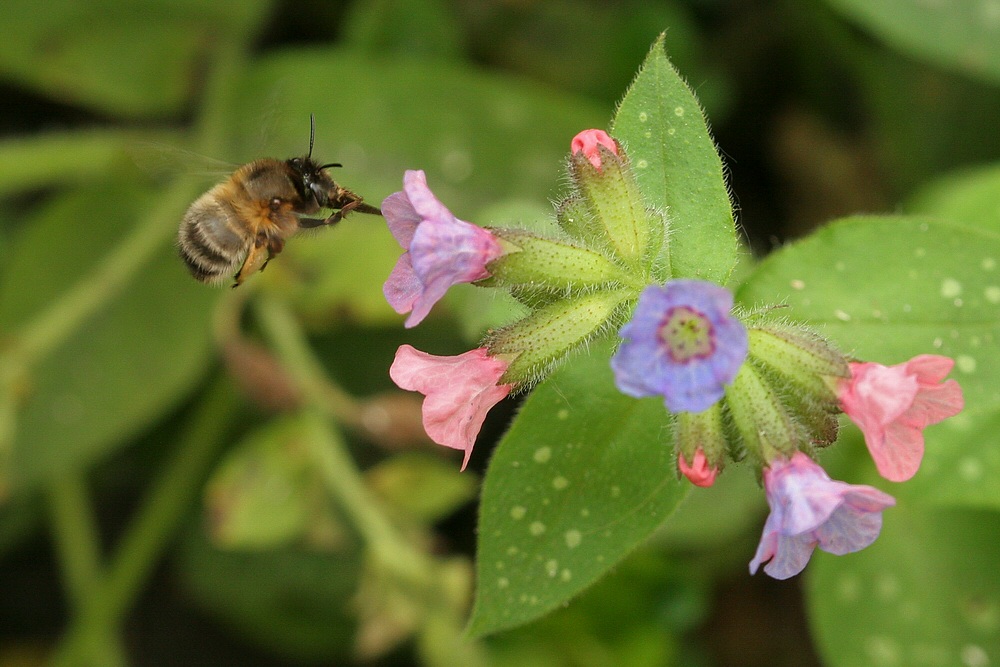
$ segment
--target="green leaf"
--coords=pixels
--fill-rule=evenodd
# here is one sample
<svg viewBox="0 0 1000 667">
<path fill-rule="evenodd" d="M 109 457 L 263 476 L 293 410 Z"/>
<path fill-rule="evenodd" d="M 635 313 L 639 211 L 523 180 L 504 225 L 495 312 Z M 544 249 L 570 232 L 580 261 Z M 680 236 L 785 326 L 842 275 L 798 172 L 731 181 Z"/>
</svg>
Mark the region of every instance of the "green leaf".
<svg viewBox="0 0 1000 667">
<path fill-rule="evenodd" d="M 660 399 L 637 400 L 624 396 L 614 387 L 607 346 L 600 347 L 566 365 L 530 394 L 518 418 L 492 457 L 482 491 L 477 564 L 477 592 L 470 630 L 478 636 L 526 623 L 568 601 L 604 574 L 659 527 L 686 494 L 689 486 L 678 483 L 666 411 Z"/>
<path fill-rule="evenodd" d="M 968 409 L 1000 402 L 1000 386 L 994 381 L 1000 371 L 1000 357 L 992 352 L 1000 333 L 1000 234 L 930 219 L 901 217 L 853 217 L 834 222 L 802 241 L 787 246 L 766 258 L 737 292 L 737 299 L 747 307 L 783 303 L 789 306 L 781 312 L 790 318 L 814 324 L 847 352 L 859 358 L 888 365 L 896 364 L 922 353 L 947 355 L 957 361 L 952 375 L 962 385 Z"/>
<path fill-rule="evenodd" d="M 666 212 L 669 218 L 668 255 L 671 277 L 694 277 L 725 284 L 736 262 L 737 243 L 731 203 L 723 175 L 722 164 L 711 137 L 698 101 L 668 60 L 664 51 L 665 33 L 655 43 L 614 116 L 612 134 L 625 145 L 637 180 L 649 204 Z"/>
<path fill-rule="evenodd" d="M 198 86 L 192 76 L 204 55 L 207 44 L 225 34 L 250 38 L 258 22 L 266 17 L 267 0 L 226 0 L 222 2 L 202 3 L 189 0 L 161 0 L 140 4 L 124 0 L 95 0 L 81 3 L 74 0 L 49 0 L 41 12 L 38 4 L 29 0 L 5 0 L 4 5 L 5 37 L 0 43 L 0 73 L 65 103 L 86 105 L 102 112 L 135 116 L 161 115 L 178 111 Z"/>
<path fill-rule="evenodd" d="M 1000 234 L 1000 207 L 996 206 L 1000 198 L 1000 165 L 992 165 L 987 167 L 963 170 L 943 177 L 927 185 L 911 198 L 906 207 L 908 213 L 937 217 Z"/>
<path fill-rule="evenodd" d="M 165 244 L 127 290 L 94 316 L 31 371 L 24 389 L 24 403 L 19 412 L 11 470 L 4 471 L 18 489 L 25 489 L 56 472 L 91 463 L 162 414 L 182 396 L 207 370 L 210 357 L 209 311 L 220 293 L 191 279 L 170 244 Z M 13 333 L 105 257 L 108 249 L 123 238 L 155 196 L 120 178 L 116 182 L 79 190 L 51 202 L 25 227 L 0 283 L 0 332 Z"/>
<path fill-rule="evenodd" d="M 289 548 L 261 552 L 216 550 L 204 537 L 200 529 L 190 529 L 180 551 L 178 566 L 185 591 L 202 608 L 234 629 L 236 633 L 255 645 L 289 658 L 294 662 L 344 664 L 351 650 L 357 622 L 351 610 L 351 598 L 355 595 L 362 558 L 353 544 L 333 554 Z"/>
<path fill-rule="evenodd" d="M 1000 24 L 1000 8 L 995 3 L 964 0 L 949 2 L 915 2 L 911 0 L 881 0 L 875 3 L 868 0 L 828 0 L 829 4 L 849 18 L 903 52 L 946 67 L 980 77 L 993 82 L 1000 82 L 1000 42 L 997 38 L 997 29 Z"/>
<path fill-rule="evenodd" d="M 343 530 L 329 513 L 321 480 L 307 449 L 302 443 L 305 433 L 301 420 L 289 418 L 276 421 L 253 433 L 227 456 L 213 474 L 205 488 L 205 499 L 214 544 L 224 548 L 264 549 L 284 546 L 305 538 L 311 538 L 316 542 L 325 542 Z"/>
<path fill-rule="evenodd" d="M 1000 559 L 1000 515 L 988 512 L 933 512 L 904 505 L 885 510 L 882 534 L 873 545 L 858 553 L 837 557 L 817 551 L 809 568 L 807 593 L 813 632 L 825 664 L 834 667 L 914 665 L 987 665 L 1000 651 L 1000 634 L 997 629 L 1000 606 L 1000 580 L 994 572 Z"/>
</svg>

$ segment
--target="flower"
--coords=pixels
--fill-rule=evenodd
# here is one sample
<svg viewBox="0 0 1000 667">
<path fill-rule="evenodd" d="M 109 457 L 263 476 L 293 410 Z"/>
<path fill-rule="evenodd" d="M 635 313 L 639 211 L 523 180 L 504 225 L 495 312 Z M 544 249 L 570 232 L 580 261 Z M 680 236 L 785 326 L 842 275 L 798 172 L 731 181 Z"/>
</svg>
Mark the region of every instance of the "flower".
<svg viewBox="0 0 1000 667">
<path fill-rule="evenodd" d="M 695 451 L 693 458 L 693 463 L 689 465 L 686 460 L 683 453 L 678 454 L 678 466 L 681 473 L 691 481 L 694 485 L 706 488 L 712 486 L 718 473 L 718 469 L 710 465 L 703 449 L 700 448 Z"/>
<path fill-rule="evenodd" d="M 641 294 L 632 319 L 619 332 L 625 340 L 611 360 L 617 387 L 625 394 L 636 397 L 663 395 L 667 409 L 673 412 L 702 412 L 722 398 L 725 386 L 735 377 L 748 352 L 748 334 L 742 323 L 730 314 L 734 298 L 726 289 L 712 283 L 695 280 L 673 280 L 662 286 L 649 286 Z"/>
<path fill-rule="evenodd" d="M 879 473 L 888 480 L 898 482 L 910 479 L 918 470 L 924 451 L 923 428 L 961 412 L 964 406 L 961 388 L 955 380 L 941 382 L 955 364 L 951 358 L 935 355 L 920 355 L 905 363 L 889 367 L 874 363 L 850 363 L 851 377 L 840 382 L 838 395 L 844 412 L 862 431 Z"/>
<path fill-rule="evenodd" d="M 390 305 L 399 313 L 411 312 L 404 325 L 408 328 L 418 325 L 452 285 L 477 281 L 490 276 L 485 266 L 503 253 L 500 243 L 489 231 L 458 219 L 438 200 L 427 186 L 425 172 L 409 170 L 404 174 L 404 189 L 387 197 L 382 204 L 382 210 L 391 233 L 406 252 L 401 256 L 384 285 L 383 292 Z"/>
<path fill-rule="evenodd" d="M 617 144 L 604 130 L 590 129 L 579 133 L 571 140 L 571 151 L 573 154 L 582 153 L 598 171 L 602 167 L 601 156 L 598 146 L 603 146 L 616 155 L 619 155 Z"/>
<path fill-rule="evenodd" d="M 771 512 L 766 521 L 758 550 L 749 565 L 750 573 L 754 575 L 762 563 L 769 561 L 763 570 L 775 579 L 787 579 L 802 571 L 816 547 L 833 554 L 840 555 L 860 550 L 870 545 L 880 533 L 882 522 L 881 510 L 896 504 L 893 497 L 873 487 L 831 480 L 822 468 L 803 453 L 797 451 L 790 460 L 776 459 L 764 470 L 764 485 Z"/>
<path fill-rule="evenodd" d="M 499 358 L 488 356 L 486 348 L 480 348 L 455 356 L 436 356 L 419 351 L 409 345 L 403 345 L 398 349 L 393 363 L 390 368 L 390 377 L 402 389 L 419 392 L 425 395 L 422 410 L 424 428 L 430 438 L 436 443 L 465 452 L 462 471 L 467 465 L 477 436 L 489 410 L 510 393 L 514 385 L 497 383 L 509 364 Z"/>
</svg>

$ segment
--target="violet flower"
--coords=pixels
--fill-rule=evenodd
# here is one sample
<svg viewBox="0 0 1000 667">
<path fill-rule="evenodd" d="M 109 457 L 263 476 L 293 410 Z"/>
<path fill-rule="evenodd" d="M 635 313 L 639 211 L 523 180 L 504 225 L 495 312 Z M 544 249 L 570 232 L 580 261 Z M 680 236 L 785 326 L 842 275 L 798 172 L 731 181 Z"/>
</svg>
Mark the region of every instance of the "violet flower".
<svg viewBox="0 0 1000 667">
<path fill-rule="evenodd" d="M 771 512 L 766 521 L 757 551 L 749 566 L 750 574 L 755 574 L 762 563 L 767 574 L 776 579 L 788 579 L 804 569 L 816 547 L 837 555 L 858 551 L 870 545 L 879 535 L 882 524 L 882 510 L 896 504 L 893 497 L 873 487 L 831 480 L 823 469 L 802 452 L 796 452 L 789 460 L 776 459 L 763 471 L 764 485 Z"/>
<path fill-rule="evenodd" d="M 391 233 L 406 252 L 401 256 L 384 285 L 383 292 L 390 305 L 399 313 L 411 313 L 404 324 L 408 328 L 415 326 L 426 317 L 433 305 L 455 284 L 474 282 L 490 276 L 485 266 L 503 253 L 500 243 L 489 231 L 458 219 L 437 199 L 427 185 L 424 171 L 407 170 L 404 176 L 404 189 L 387 197 L 382 204 L 382 210 Z"/>
</svg>

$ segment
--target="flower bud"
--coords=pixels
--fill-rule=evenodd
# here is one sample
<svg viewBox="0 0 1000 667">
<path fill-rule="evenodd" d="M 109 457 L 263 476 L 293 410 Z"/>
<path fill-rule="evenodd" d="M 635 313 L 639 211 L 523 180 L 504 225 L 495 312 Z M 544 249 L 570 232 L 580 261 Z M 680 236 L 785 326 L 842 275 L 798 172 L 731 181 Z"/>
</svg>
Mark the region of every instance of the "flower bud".
<svg viewBox="0 0 1000 667">
<path fill-rule="evenodd" d="M 801 390 L 809 393 L 814 400 L 829 403 L 835 406 L 837 402 L 836 385 L 830 378 L 845 378 L 850 376 L 847 359 L 827 341 L 810 330 L 785 324 L 768 323 L 750 327 L 750 357 L 771 369 Z"/>
<path fill-rule="evenodd" d="M 723 468 L 726 454 L 727 444 L 720 403 L 716 403 L 703 412 L 682 412 L 677 414 L 674 426 L 674 436 L 678 457 L 678 467 L 681 473 L 697 486 L 710 487 L 716 476 Z"/>
<path fill-rule="evenodd" d="M 491 355 L 513 359 L 509 367 L 499 382 L 520 385 L 533 383 L 552 364 L 576 348 L 586 343 L 599 333 L 620 323 L 627 311 L 625 307 L 634 295 L 630 290 L 603 290 L 557 301 L 535 311 L 523 319 L 495 332 L 488 337 L 486 344 Z"/>
<path fill-rule="evenodd" d="M 644 259 L 651 259 L 659 250 L 660 241 L 652 245 L 654 222 L 659 232 L 663 224 L 662 220 L 654 220 L 654 214 L 647 209 L 626 159 L 599 145 L 597 149 L 601 165 L 599 170 L 582 152 L 571 155 L 569 171 L 577 190 L 586 204 L 592 218 L 593 233 L 589 235 L 593 241 L 632 266 L 640 266 Z"/>
<path fill-rule="evenodd" d="M 619 266 L 597 252 L 565 242 L 542 238 L 530 232 L 518 230 L 491 230 L 503 243 L 505 253 L 487 265 L 492 276 L 481 285 L 515 288 L 545 289 L 565 294 L 569 291 L 581 291 L 614 284 L 623 285 L 630 279 Z"/>
<path fill-rule="evenodd" d="M 765 381 L 753 364 L 744 363 L 731 385 L 726 388 L 725 399 L 732 419 L 736 437 L 731 440 L 731 446 L 738 451 L 731 451 L 732 458 L 739 460 L 745 452 L 761 465 L 778 457 L 788 458 L 798 449 L 807 444 L 801 432 L 786 409 L 780 398 Z"/>
</svg>

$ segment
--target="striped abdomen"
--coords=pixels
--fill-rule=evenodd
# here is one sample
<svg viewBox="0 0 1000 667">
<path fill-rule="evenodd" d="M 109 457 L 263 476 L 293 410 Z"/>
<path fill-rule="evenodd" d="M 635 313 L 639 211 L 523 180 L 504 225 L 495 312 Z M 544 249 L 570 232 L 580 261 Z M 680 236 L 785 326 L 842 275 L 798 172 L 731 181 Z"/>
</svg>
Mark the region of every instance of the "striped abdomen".
<svg viewBox="0 0 1000 667">
<path fill-rule="evenodd" d="M 219 195 L 223 184 L 204 194 L 190 206 L 181 223 L 178 234 L 178 245 L 180 254 L 194 278 L 207 283 L 222 282 L 232 277 L 241 266 L 252 244 L 250 232 L 240 225 L 235 211 Z"/>
</svg>

